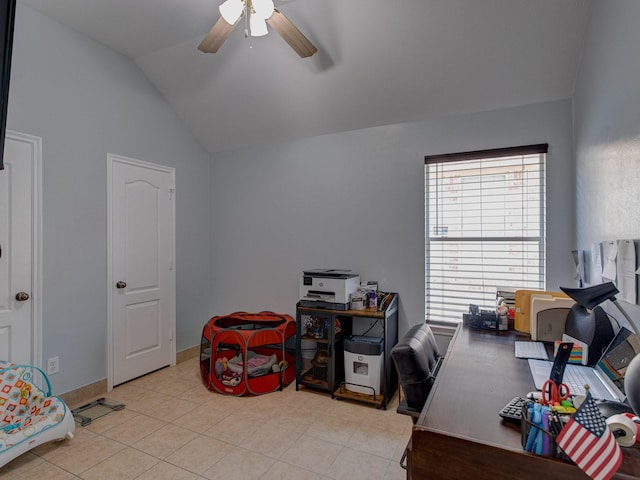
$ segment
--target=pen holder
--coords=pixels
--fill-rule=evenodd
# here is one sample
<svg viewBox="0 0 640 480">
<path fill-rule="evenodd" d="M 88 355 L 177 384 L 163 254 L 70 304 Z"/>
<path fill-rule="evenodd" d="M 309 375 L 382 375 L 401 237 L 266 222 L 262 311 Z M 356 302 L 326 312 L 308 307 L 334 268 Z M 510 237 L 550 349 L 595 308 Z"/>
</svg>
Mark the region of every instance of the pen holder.
<svg viewBox="0 0 640 480">
<path fill-rule="evenodd" d="M 523 449 L 537 455 L 554 457 L 570 462 L 570 460 L 557 444 L 556 438 L 560 428 L 553 428 L 551 423 L 549 428 L 545 428 L 540 424 L 534 421 L 534 414 L 532 414 L 532 409 L 535 402 L 529 401 L 524 403 L 522 408 L 521 425 L 521 440 Z"/>
</svg>

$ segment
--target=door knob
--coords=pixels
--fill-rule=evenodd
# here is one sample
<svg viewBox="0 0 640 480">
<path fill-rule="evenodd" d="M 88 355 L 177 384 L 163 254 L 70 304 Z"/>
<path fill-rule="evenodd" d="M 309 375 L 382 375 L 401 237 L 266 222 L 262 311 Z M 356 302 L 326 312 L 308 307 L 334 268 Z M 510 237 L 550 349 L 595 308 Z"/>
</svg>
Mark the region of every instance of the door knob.
<svg viewBox="0 0 640 480">
<path fill-rule="evenodd" d="M 30 297 L 28 293 L 24 292 L 18 292 L 15 297 L 17 301 L 21 301 L 20 302 L 28 300 Z"/>
<path fill-rule="evenodd" d="M 127 285 L 126 282 L 122 281 L 118 281 L 116 284 L 116 286 L 119 290 L 120 289 L 126 288 Z"/>
</svg>

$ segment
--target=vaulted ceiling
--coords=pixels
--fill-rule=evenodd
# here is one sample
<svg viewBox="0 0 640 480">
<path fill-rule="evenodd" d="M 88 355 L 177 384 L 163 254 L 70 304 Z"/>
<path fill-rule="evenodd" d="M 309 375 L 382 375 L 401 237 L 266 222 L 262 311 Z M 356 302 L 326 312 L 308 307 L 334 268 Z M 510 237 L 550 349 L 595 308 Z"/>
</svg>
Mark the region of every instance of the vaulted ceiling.
<svg viewBox="0 0 640 480">
<path fill-rule="evenodd" d="M 319 50 L 313 57 L 302 59 L 274 32 L 249 40 L 244 38 L 242 24 L 235 29 L 216 54 L 204 54 L 196 48 L 218 18 L 218 0 L 18 0 L 53 19 L 130 57 L 153 83 L 205 149 L 212 152 L 393 123 L 488 110 L 568 98 L 572 96 L 592 0 L 275 0 L 275 4 Z"/>
</svg>

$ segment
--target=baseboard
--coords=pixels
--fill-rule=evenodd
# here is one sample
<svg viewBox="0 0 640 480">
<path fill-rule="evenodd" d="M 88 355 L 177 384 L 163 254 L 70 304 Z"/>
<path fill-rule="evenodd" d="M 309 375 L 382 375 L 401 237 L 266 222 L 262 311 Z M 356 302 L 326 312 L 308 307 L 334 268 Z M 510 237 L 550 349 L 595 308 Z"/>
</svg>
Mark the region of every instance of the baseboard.
<svg viewBox="0 0 640 480">
<path fill-rule="evenodd" d="M 97 397 L 104 396 L 107 392 L 107 379 L 103 379 L 98 381 L 60 395 L 58 396 L 72 409 L 81 406 L 93 400 Z"/>
<path fill-rule="evenodd" d="M 103 379 L 98 381 L 60 395 L 58 396 L 72 409 L 86 404 L 101 396 L 106 396 L 108 392 L 107 387 L 107 379 Z M 191 359 L 199 355 L 200 346 L 198 345 L 176 353 L 176 363 L 178 364 Z"/>
<path fill-rule="evenodd" d="M 178 364 L 191 359 L 199 356 L 200 352 L 200 345 L 196 345 L 196 346 L 188 348 L 182 351 L 176 353 L 176 363 Z"/>
</svg>

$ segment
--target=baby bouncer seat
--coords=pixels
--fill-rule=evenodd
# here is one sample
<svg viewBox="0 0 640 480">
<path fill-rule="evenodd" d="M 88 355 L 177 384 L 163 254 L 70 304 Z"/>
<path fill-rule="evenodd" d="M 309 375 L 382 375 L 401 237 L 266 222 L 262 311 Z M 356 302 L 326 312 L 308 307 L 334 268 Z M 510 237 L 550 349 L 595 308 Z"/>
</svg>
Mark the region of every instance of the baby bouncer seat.
<svg viewBox="0 0 640 480">
<path fill-rule="evenodd" d="M 72 439 L 75 431 L 75 425 L 72 413 L 61 399 L 55 396 L 51 396 L 51 386 L 48 378 L 42 370 L 34 366 L 24 365 L 16 365 L 11 363 L 0 361 L 0 467 L 26 452 L 42 444 L 55 440 Z M 37 383 L 44 383 L 45 388 L 41 388 Z"/>
</svg>

